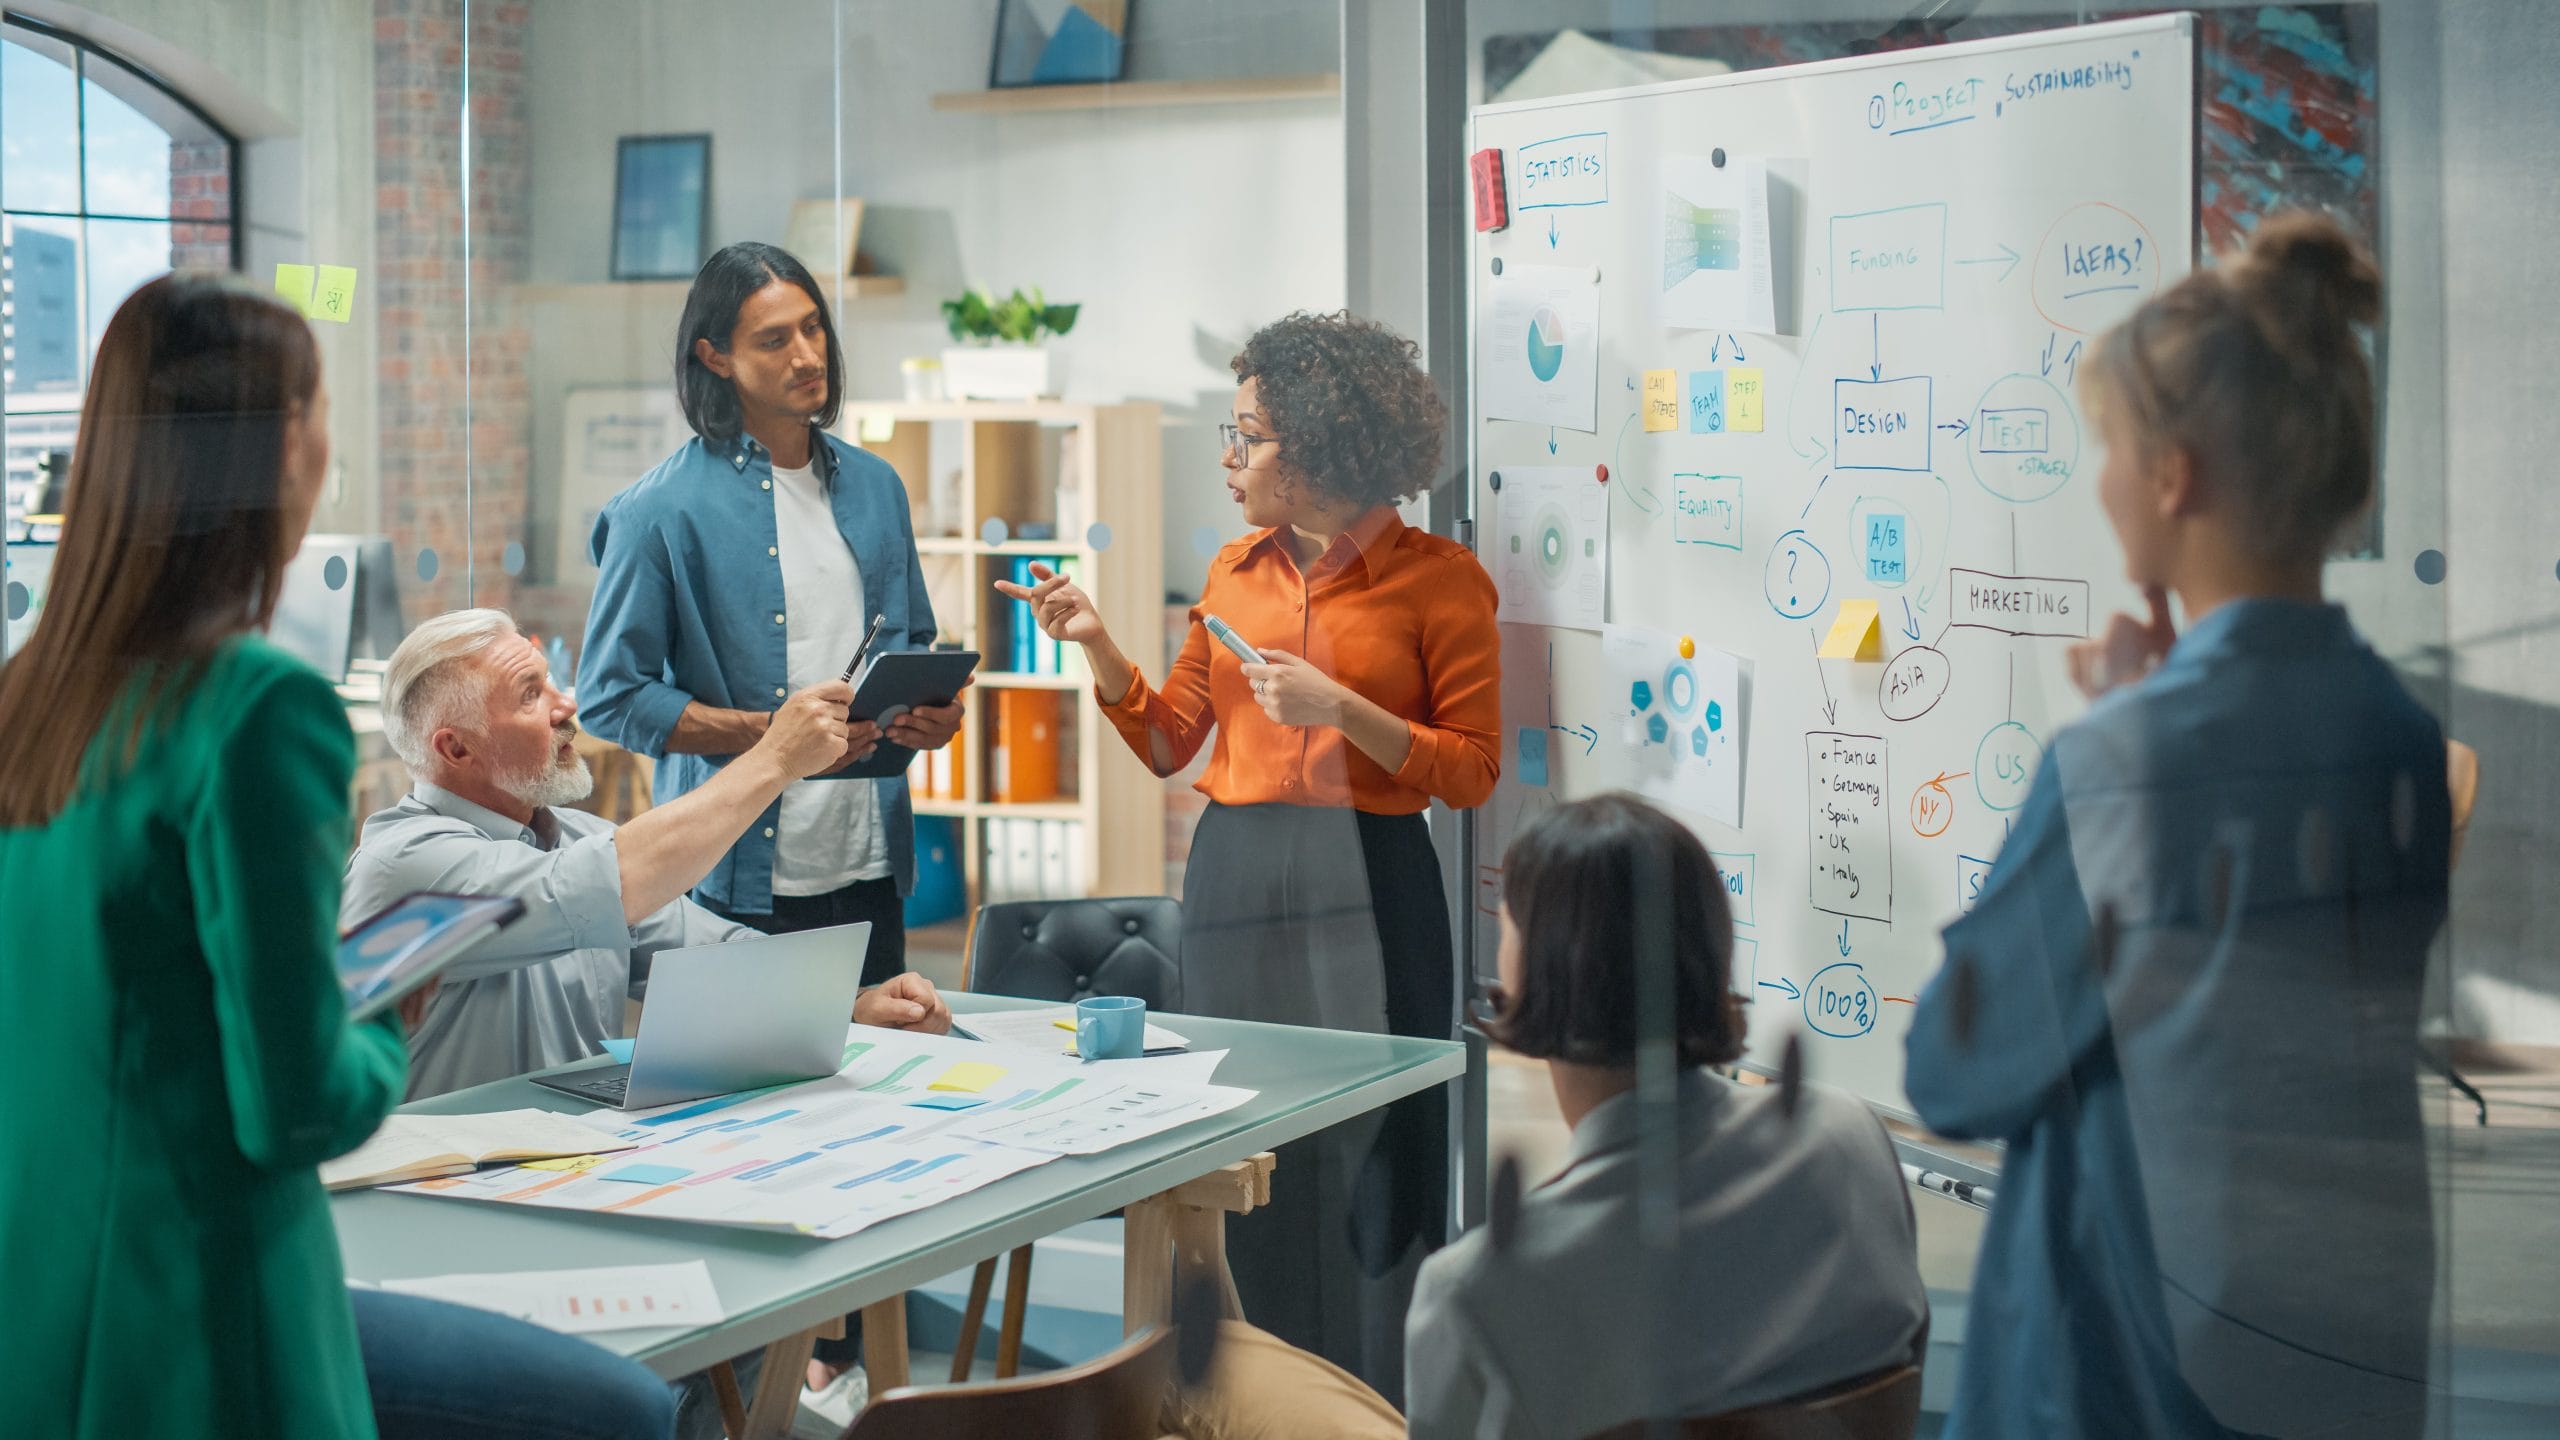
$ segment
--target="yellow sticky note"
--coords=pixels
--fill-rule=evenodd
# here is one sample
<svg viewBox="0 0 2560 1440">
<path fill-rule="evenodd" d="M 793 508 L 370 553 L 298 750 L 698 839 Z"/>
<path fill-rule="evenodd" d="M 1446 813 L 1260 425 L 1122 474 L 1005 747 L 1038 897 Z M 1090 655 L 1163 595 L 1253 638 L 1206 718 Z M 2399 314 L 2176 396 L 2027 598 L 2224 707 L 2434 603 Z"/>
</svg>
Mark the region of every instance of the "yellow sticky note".
<svg viewBox="0 0 2560 1440">
<path fill-rule="evenodd" d="M 1645 372 L 1643 377 L 1642 404 L 1643 428 L 1647 433 L 1673 431 L 1679 426 L 1678 371 L 1671 369 L 1657 369 Z"/>
<path fill-rule="evenodd" d="M 569 1172 L 583 1171 L 601 1164 L 605 1156 L 591 1155 L 563 1157 L 526 1161 L 519 1167 L 544 1171 Z"/>
<path fill-rule="evenodd" d="M 1726 429 L 1735 432 L 1764 432 L 1764 396 L 1763 371 L 1757 368 L 1737 368 L 1727 371 Z"/>
<path fill-rule="evenodd" d="M 1834 624 L 1818 650 L 1822 658 L 1864 660 L 1881 660 L 1882 648 L 1879 603 L 1871 599 L 1843 599 Z"/>
<path fill-rule="evenodd" d="M 274 290 L 299 312 L 307 316 L 310 312 L 317 279 L 315 268 L 309 265 L 279 263 L 275 270 Z"/>
<path fill-rule="evenodd" d="M 312 319 L 348 323 L 352 321 L 357 283 L 357 271 L 351 267 L 317 266 L 315 286 L 307 313 Z"/>
<path fill-rule="evenodd" d="M 1006 1068 L 988 1063 L 971 1061 L 954 1064 L 928 1086 L 928 1090 L 974 1094 L 981 1093 L 1000 1080 L 1008 1073 Z"/>
</svg>

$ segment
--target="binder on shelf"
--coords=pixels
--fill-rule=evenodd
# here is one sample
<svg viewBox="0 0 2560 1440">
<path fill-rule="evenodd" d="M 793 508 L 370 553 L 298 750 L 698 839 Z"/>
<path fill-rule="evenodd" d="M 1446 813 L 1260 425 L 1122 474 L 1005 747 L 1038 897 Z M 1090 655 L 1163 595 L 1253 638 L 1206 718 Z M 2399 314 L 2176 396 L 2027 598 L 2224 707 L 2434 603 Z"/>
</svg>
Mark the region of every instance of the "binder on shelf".
<svg viewBox="0 0 2560 1440">
<path fill-rule="evenodd" d="M 983 904 L 1002 903 L 1016 898 L 1011 880 L 1008 832 L 1010 826 L 1020 822 L 990 818 L 982 826 L 984 852 L 981 867 Z"/>
<path fill-rule="evenodd" d="M 1029 602 L 1013 601 L 1009 669 L 1019 673 L 1029 673 L 1032 669 L 1037 645 L 1042 638 L 1037 626 Z M 1026 587 L 1036 584 L 1031 572 L 1031 561 L 1028 556 L 1010 557 L 1009 578 L 1014 584 Z"/>
<path fill-rule="evenodd" d="M 1043 898 L 1054 899 L 1074 898 L 1078 889 L 1068 869 L 1068 833 L 1079 828 L 1076 822 L 1051 820 L 1040 822 L 1041 891 Z"/>
<path fill-rule="evenodd" d="M 1059 796 L 1059 736 L 1062 693 L 1054 690 L 1002 689 L 995 692 L 996 736 L 989 798 L 1000 803 L 1021 803 L 1051 800 Z"/>
<path fill-rule="evenodd" d="M 1012 899 L 1043 898 L 1045 894 L 1040 885 L 1038 822 L 1015 818 L 1006 821 L 1007 852 L 1005 866 L 1012 889 Z"/>
</svg>

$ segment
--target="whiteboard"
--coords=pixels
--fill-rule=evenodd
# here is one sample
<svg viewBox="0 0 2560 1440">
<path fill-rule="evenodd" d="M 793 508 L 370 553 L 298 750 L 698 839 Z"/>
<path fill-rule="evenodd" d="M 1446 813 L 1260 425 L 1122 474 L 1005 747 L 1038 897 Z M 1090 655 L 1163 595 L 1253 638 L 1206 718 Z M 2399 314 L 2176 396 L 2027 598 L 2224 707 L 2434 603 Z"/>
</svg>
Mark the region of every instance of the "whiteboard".
<svg viewBox="0 0 2560 1440">
<path fill-rule="evenodd" d="M 568 392 L 563 403 L 563 456 L 558 488 L 560 504 L 554 576 L 564 579 L 592 572 L 587 548 L 604 503 L 670 457 L 693 433 L 671 384 L 578 387 Z"/>
<path fill-rule="evenodd" d="M 1473 456 L 1478 548 L 1510 612 L 1602 622 L 1503 625 L 1504 777 L 1479 817 L 1477 910 L 1498 913 L 1503 848 L 1523 824 L 1563 800 L 1626 787 L 1667 804 L 1715 853 L 1736 921 L 1735 985 L 1751 995 L 1751 1063 L 1773 1067 L 1789 1034 L 1803 1036 L 1807 1073 L 1903 1114 L 1902 1045 L 1912 1002 L 1940 962 L 1939 929 L 1962 911 L 1998 854 L 2047 740 L 2080 711 L 2064 650 L 2112 611 L 2137 604 L 2097 498 L 2099 442 L 2074 381 L 2095 337 L 2193 265 L 2195 56 L 2191 16 L 2175 15 L 1476 110 L 1470 150 L 1501 149 L 1510 223 L 1472 238 Z M 1819 657 L 1833 626 L 1859 600 L 1876 604 L 1875 659 Z M 1557 284 L 1563 271 L 1597 290 L 1597 336 L 1581 334 Z M 1746 310 L 1764 279 L 1766 333 L 1685 327 Z M 1590 428 L 1581 394 L 1546 395 L 1595 368 Z M 1478 969 L 1490 971 L 1498 926 L 1478 925 Z"/>
</svg>

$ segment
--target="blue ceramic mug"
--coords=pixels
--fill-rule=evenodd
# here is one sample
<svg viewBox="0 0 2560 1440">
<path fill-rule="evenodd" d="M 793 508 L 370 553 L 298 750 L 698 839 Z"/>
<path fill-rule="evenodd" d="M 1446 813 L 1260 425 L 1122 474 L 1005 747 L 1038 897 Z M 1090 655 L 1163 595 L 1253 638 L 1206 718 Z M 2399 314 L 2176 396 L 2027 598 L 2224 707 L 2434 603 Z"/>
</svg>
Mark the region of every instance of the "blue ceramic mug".
<svg viewBox="0 0 2560 1440">
<path fill-rule="evenodd" d="M 1145 1005 L 1142 999 L 1122 996 L 1095 996 L 1076 1003 L 1076 1040 L 1078 1055 L 1084 1059 L 1137 1059 L 1142 1055 L 1146 1018 Z"/>
</svg>

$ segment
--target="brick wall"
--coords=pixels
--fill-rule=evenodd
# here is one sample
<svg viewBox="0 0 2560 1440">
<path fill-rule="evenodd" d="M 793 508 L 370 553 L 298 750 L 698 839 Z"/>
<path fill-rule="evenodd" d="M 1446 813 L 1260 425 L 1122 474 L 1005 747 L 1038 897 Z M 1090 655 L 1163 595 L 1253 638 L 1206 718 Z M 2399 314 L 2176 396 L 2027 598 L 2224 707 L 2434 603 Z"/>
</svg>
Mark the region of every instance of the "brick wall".
<svg viewBox="0 0 2560 1440">
<path fill-rule="evenodd" d="M 229 224 L 232 196 L 228 146 L 220 142 L 174 142 L 170 148 L 170 210 L 172 221 L 171 269 L 230 270 L 232 263 L 232 231 Z"/>
<path fill-rule="evenodd" d="M 471 154 L 460 143 L 465 12 L 463 0 L 375 0 L 375 145 L 378 220 L 372 286 L 379 318 L 380 517 L 400 557 L 405 606 L 412 621 L 467 604 L 514 605 L 516 585 L 501 561 L 508 544 L 525 540 L 530 459 L 529 332 L 511 288 L 525 277 L 529 243 L 529 148 L 522 54 L 529 10 L 524 0 L 470 6 Z M 467 159 L 470 179 L 469 245 L 465 248 L 463 177 Z M 433 578 L 421 578 L 420 557 L 435 557 Z M 466 326 L 465 261 L 471 286 Z M 466 558 L 476 561 L 466 594 Z"/>
</svg>

